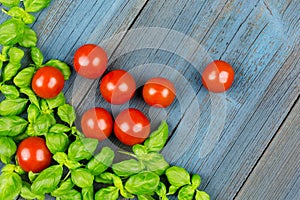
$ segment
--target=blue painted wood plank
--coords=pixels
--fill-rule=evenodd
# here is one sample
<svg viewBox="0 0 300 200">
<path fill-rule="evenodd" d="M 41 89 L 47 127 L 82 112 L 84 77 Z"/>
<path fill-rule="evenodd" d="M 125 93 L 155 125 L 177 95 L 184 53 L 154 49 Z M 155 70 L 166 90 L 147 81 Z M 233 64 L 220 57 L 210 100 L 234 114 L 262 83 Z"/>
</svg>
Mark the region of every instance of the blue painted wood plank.
<svg viewBox="0 0 300 200">
<path fill-rule="evenodd" d="M 247 180 L 236 198 L 237 199 L 271 199 L 284 200 L 286 199 L 295 200 L 300 198 L 299 192 L 300 174 L 300 133 L 300 128 L 299 124 L 300 120 L 300 101 L 298 100 L 285 122 L 278 132 L 268 148 Z"/>
</svg>

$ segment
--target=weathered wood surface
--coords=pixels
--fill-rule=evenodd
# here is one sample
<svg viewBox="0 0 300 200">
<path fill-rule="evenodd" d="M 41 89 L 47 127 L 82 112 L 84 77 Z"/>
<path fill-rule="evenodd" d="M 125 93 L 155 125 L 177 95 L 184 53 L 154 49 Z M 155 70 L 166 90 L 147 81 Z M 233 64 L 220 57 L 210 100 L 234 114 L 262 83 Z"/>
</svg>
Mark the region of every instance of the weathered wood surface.
<svg viewBox="0 0 300 200">
<path fill-rule="evenodd" d="M 137 107 L 142 110 L 152 119 L 154 128 L 160 119 L 167 118 L 172 134 L 163 153 L 172 164 L 186 167 L 191 173 L 199 173 L 203 179 L 201 189 L 205 189 L 213 199 L 299 199 L 299 142 L 295 141 L 299 136 L 299 106 L 300 84 L 300 21 L 300 0 L 244 0 L 164 0 L 113 0 L 76 0 L 70 1 L 54 0 L 49 7 L 39 14 L 33 28 L 37 31 L 39 39 L 38 45 L 45 54 L 46 59 L 55 58 L 61 59 L 72 65 L 72 58 L 76 49 L 84 43 L 95 43 L 104 46 L 110 56 L 110 69 L 127 69 L 134 75 L 140 86 L 148 78 L 155 75 L 168 77 L 175 82 L 178 93 L 176 102 L 170 107 L 164 110 L 150 109 L 143 103 L 138 94 L 130 104 L 119 107 L 112 107 L 103 100 L 98 91 L 99 80 L 89 81 L 79 77 L 74 73 L 64 89 L 69 101 L 76 106 L 79 117 L 89 107 L 100 106 L 110 109 L 115 114 L 125 106 Z M 215 59 L 223 59 L 232 64 L 236 72 L 235 82 L 230 90 L 223 94 L 210 94 L 201 85 L 201 73 L 206 64 Z M 125 148 L 113 139 L 104 142 L 117 148 Z M 280 186 L 274 177 L 281 179 Z"/>
</svg>

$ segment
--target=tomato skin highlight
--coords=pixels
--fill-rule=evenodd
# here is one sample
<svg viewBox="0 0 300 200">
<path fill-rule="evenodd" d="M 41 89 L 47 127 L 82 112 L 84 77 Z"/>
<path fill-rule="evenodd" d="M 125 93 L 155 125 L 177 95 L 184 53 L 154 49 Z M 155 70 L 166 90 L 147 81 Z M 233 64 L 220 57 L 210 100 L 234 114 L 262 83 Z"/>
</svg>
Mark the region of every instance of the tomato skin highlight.
<svg viewBox="0 0 300 200">
<path fill-rule="evenodd" d="M 136 88 L 136 84 L 134 79 L 130 73 L 124 70 L 113 70 L 107 74 L 103 77 L 100 83 L 100 92 L 105 100 L 112 104 L 116 104 L 118 105 L 123 104 L 130 100 L 133 96 L 135 92 Z"/>
<path fill-rule="evenodd" d="M 131 108 L 124 110 L 116 117 L 114 127 L 114 133 L 115 135 L 123 144 L 131 146 L 136 144 L 140 144 L 145 141 L 145 139 L 149 136 L 150 132 L 150 122 L 146 116 L 140 111 L 136 109 L 132 108 Z"/>
<path fill-rule="evenodd" d="M 103 48 L 94 44 L 85 44 L 77 49 L 76 53 L 75 51 L 73 62 L 75 71 L 81 76 L 85 78 L 92 79 L 100 78 L 107 68 L 108 58 L 107 54 Z"/>
<path fill-rule="evenodd" d="M 154 107 L 165 108 L 172 104 L 175 98 L 176 92 L 176 90 L 173 83 L 169 80 L 165 78 L 160 77 L 156 77 L 148 80 L 145 84 L 143 88 L 142 94 L 144 99 L 147 104 Z"/>
<path fill-rule="evenodd" d="M 219 93 L 227 91 L 231 86 L 234 80 L 234 71 L 231 65 L 224 61 L 220 60 L 215 60 L 207 65 L 202 74 L 202 82 L 205 88 L 212 92 Z"/>
<path fill-rule="evenodd" d="M 61 71 L 58 69 L 54 67 L 50 66 L 45 66 L 40 68 L 39 68 L 34 75 L 32 79 L 31 85 L 34 92 L 40 97 L 46 99 L 50 99 L 56 97 L 62 90 L 64 86 L 64 77 Z"/>
<path fill-rule="evenodd" d="M 38 137 L 30 137 L 25 139 L 19 144 L 16 155 L 18 163 L 24 171 L 28 172 L 31 171 L 35 173 L 41 172 L 43 170 L 48 167 L 51 163 L 52 155 L 46 145 L 46 141 L 42 138 Z"/>
<path fill-rule="evenodd" d="M 91 108 L 84 113 L 81 119 L 81 124 L 82 130 L 85 136 L 89 138 L 94 138 L 99 140 L 100 141 L 104 140 L 110 136 L 112 132 L 113 126 L 113 120 L 110 113 L 106 110 L 103 108 Z"/>
</svg>

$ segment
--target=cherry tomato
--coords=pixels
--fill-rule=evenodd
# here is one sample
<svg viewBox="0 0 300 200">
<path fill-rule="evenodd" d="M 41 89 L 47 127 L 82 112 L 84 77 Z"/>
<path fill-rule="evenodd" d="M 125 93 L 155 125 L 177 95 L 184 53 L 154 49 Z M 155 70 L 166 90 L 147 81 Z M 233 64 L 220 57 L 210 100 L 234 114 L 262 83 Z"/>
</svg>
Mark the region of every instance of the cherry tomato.
<svg viewBox="0 0 300 200">
<path fill-rule="evenodd" d="M 234 80 L 234 71 L 231 65 L 224 61 L 220 60 L 216 60 L 210 63 L 209 63 L 205 69 L 202 74 L 202 82 L 205 87 L 206 88 L 210 91 L 217 93 L 223 92 L 229 89 L 232 84 Z"/>
<path fill-rule="evenodd" d="M 97 139 L 101 141 L 109 137 L 112 131 L 113 125 L 113 121 L 111 116 L 109 112 L 106 110 L 102 108 L 91 108 L 84 113 L 81 119 L 81 124 L 82 130 L 85 136 L 89 138 L 93 138 Z"/>
<path fill-rule="evenodd" d="M 136 109 L 132 108 L 130 108 L 123 111 L 119 114 L 115 120 L 114 129 L 114 133 L 119 140 L 123 143 L 130 146 L 144 142 L 145 139 L 149 136 L 150 132 L 150 122 L 146 116 L 140 111 Z"/>
<path fill-rule="evenodd" d="M 48 167 L 51 163 L 52 154 L 51 153 L 47 147 L 44 139 L 39 137 L 30 137 L 25 139 L 19 144 L 16 155 L 18 163 L 24 171 L 28 172 L 31 171 L 35 173 L 41 172 L 43 170 Z"/>
<path fill-rule="evenodd" d="M 31 84 L 33 90 L 39 97 L 47 99 L 53 98 L 57 96 L 62 90 L 64 86 L 64 77 L 61 71 L 58 69 L 54 67 L 50 66 L 46 66 L 37 70 L 33 77 Z"/>
<path fill-rule="evenodd" d="M 100 77 L 105 71 L 107 67 L 108 59 L 108 57 L 104 49 L 94 44 L 86 44 L 77 49 L 75 53 L 73 63 L 74 63 L 74 67 L 77 73 L 83 77 L 91 79 L 95 79 Z"/>
<path fill-rule="evenodd" d="M 102 79 L 100 83 L 100 92 L 106 101 L 107 101 L 112 104 L 122 104 L 130 100 L 134 94 L 136 89 L 136 84 L 134 79 L 131 74 L 127 72 L 124 70 L 114 70 L 105 75 Z"/>
<path fill-rule="evenodd" d="M 171 81 L 165 78 L 157 77 L 148 80 L 145 84 L 142 92 L 145 102 L 151 106 L 158 107 L 162 107 L 164 108 L 170 105 L 174 101 L 176 92 L 174 85 Z"/>
</svg>

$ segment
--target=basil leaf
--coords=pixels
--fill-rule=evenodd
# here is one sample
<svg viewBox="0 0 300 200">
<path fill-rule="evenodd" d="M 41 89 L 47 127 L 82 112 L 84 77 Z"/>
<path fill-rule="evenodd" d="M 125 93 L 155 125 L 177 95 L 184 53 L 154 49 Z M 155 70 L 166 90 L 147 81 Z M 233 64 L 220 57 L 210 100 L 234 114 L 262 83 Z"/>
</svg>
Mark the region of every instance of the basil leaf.
<svg viewBox="0 0 300 200">
<path fill-rule="evenodd" d="M 25 25 L 22 21 L 17 19 L 11 18 L 0 25 L 0 33 L 1 31 L 0 40 L 0 45 L 12 46 L 13 45 L 19 42 L 24 33 L 24 29 Z"/>
<path fill-rule="evenodd" d="M 107 172 L 105 172 L 99 175 L 95 176 L 95 181 L 99 183 L 109 184 L 113 184 L 114 183 L 113 179 L 115 175 L 111 173 Z"/>
<path fill-rule="evenodd" d="M 82 199 L 85 200 L 94 200 L 94 187 L 92 186 L 88 187 L 82 189 Z"/>
<path fill-rule="evenodd" d="M 178 200 L 193 200 L 194 195 L 195 191 L 191 185 L 187 185 L 183 187 L 179 190 L 178 196 Z"/>
<path fill-rule="evenodd" d="M 134 159 L 128 159 L 130 160 L 125 160 L 118 163 L 113 164 L 112 167 L 113 170 L 115 174 L 122 177 L 126 177 L 131 176 L 140 172 L 144 169 L 144 167 L 141 162 L 138 161 Z"/>
<path fill-rule="evenodd" d="M 146 167 L 148 171 L 151 171 L 159 175 L 165 174 L 164 173 L 167 168 L 168 170 L 169 165 L 168 162 L 166 162 L 164 158 L 161 154 L 157 153 L 149 153 L 144 157 L 142 161 L 143 163 Z"/>
<path fill-rule="evenodd" d="M 40 11 L 45 8 L 50 4 L 51 0 L 24 0 L 23 3 L 24 1 L 25 10 L 28 12 L 36 12 Z"/>
<path fill-rule="evenodd" d="M 79 161 L 85 159 L 90 159 L 92 156 L 97 147 L 98 143 L 98 141 L 97 139 L 87 138 L 81 138 L 76 140 L 72 143 L 71 143 L 68 149 L 68 155 L 69 159 L 76 161 Z"/>
<path fill-rule="evenodd" d="M 86 166 L 86 168 L 90 170 L 90 172 L 94 175 L 98 175 L 102 173 L 111 166 L 112 163 L 114 158 L 114 152 L 111 148 L 107 147 L 103 147 L 100 153 L 99 153 L 90 160 Z"/>
<path fill-rule="evenodd" d="M 98 192 L 96 192 L 95 196 L 95 200 L 117 200 L 119 197 L 119 189 L 113 186 L 109 186 L 105 188 L 101 188 Z"/>
<path fill-rule="evenodd" d="M 64 164 L 68 169 L 73 170 L 71 169 L 76 169 L 82 166 L 79 162 L 67 159 Z"/>
<path fill-rule="evenodd" d="M 37 40 L 38 40 L 37 37 L 36 32 L 29 27 L 27 26 L 25 26 L 23 32 L 24 30 L 24 32 L 21 39 L 20 38 L 19 44 L 20 46 L 28 48 L 36 46 Z"/>
<path fill-rule="evenodd" d="M 145 156 L 148 152 L 148 150 L 145 146 L 140 144 L 137 144 L 132 147 L 133 152 L 137 157 L 141 157 Z"/>
<path fill-rule="evenodd" d="M 18 174 L 13 172 L 14 173 L 2 173 L 0 177 L 0 199 L 15 199 L 19 194 L 21 190 L 22 186 L 22 182 L 21 178 Z"/>
<path fill-rule="evenodd" d="M 56 68 L 60 70 L 61 71 L 63 75 L 65 80 L 68 80 L 71 74 L 71 71 L 69 66 L 65 63 L 59 60 L 49 60 L 48 62 L 43 65 L 46 66 L 51 66 Z"/>
<path fill-rule="evenodd" d="M 1 91 L 6 98 L 11 99 L 15 99 L 19 97 L 19 92 L 15 86 L 11 85 L 2 85 L 1 87 Z"/>
<path fill-rule="evenodd" d="M 28 173 L 28 177 L 31 182 L 32 182 L 37 178 L 38 174 L 39 173 L 35 173 L 31 171 L 29 172 Z"/>
<path fill-rule="evenodd" d="M 58 94 L 55 98 L 47 99 L 46 100 L 46 101 L 48 105 L 49 109 L 53 109 L 58 107 L 64 105 L 66 100 L 65 99 L 64 95 L 62 92 Z"/>
<path fill-rule="evenodd" d="M 24 87 L 20 89 L 20 92 L 28 96 L 29 99 L 31 103 L 35 104 L 38 108 L 39 106 L 39 102 L 38 98 L 32 90 L 28 87 Z"/>
<path fill-rule="evenodd" d="M 65 194 L 70 191 L 73 187 L 74 185 L 72 181 L 71 182 L 71 178 L 68 178 L 68 179 L 61 183 L 59 187 L 52 192 L 51 193 L 52 196 L 58 197 Z"/>
<path fill-rule="evenodd" d="M 13 7 L 5 14 L 7 14 L 12 17 L 20 19 L 26 24 L 30 24 L 34 22 L 35 21 L 35 17 L 32 15 L 26 12 L 23 8 L 17 7 Z"/>
<path fill-rule="evenodd" d="M 26 182 L 23 182 L 23 186 L 20 193 L 20 196 L 26 199 L 44 199 L 44 195 L 39 195 L 35 194 L 31 191 L 30 184 Z"/>
<path fill-rule="evenodd" d="M 68 123 L 71 127 L 74 122 L 76 118 L 75 110 L 74 110 L 73 106 L 72 106 L 68 104 L 64 104 L 64 105 L 58 107 L 58 109 L 57 113 L 61 120 L 67 123 Z"/>
<path fill-rule="evenodd" d="M 71 178 L 73 183 L 77 186 L 81 188 L 84 188 L 89 187 L 93 185 L 94 177 L 89 171 L 89 170 L 83 168 L 79 168 L 77 169 L 71 170 Z"/>
<path fill-rule="evenodd" d="M 1 3 L 5 6 L 10 8 L 13 7 L 18 6 L 20 4 L 20 0 L 0 0 L 0 4 Z"/>
<path fill-rule="evenodd" d="M 67 149 L 69 141 L 69 140 L 68 136 L 64 133 L 52 133 L 50 132 L 46 134 L 46 144 L 51 153 L 54 154 L 57 152 L 63 152 Z"/>
<path fill-rule="evenodd" d="M 195 199 L 198 200 L 210 200 L 210 197 L 206 192 L 197 190 L 196 193 Z"/>
<path fill-rule="evenodd" d="M 56 188 L 59 183 L 62 176 L 63 171 L 63 167 L 60 165 L 53 165 L 43 170 L 34 181 L 31 186 L 31 190 L 36 194 L 43 194 L 52 192 Z"/>
<path fill-rule="evenodd" d="M 156 200 L 150 195 L 138 195 L 138 200 Z"/>
<path fill-rule="evenodd" d="M 165 187 L 164 183 L 160 182 L 158 186 L 156 192 L 155 190 L 156 194 L 161 198 L 159 199 L 166 200 L 168 199 L 166 193 L 167 195 L 166 185 Z"/>
<path fill-rule="evenodd" d="M 35 71 L 35 68 L 33 67 L 28 67 L 23 69 L 14 77 L 13 81 L 15 85 L 21 88 L 23 87 L 27 87 L 31 85 L 31 81 Z"/>
<path fill-rule="evenodd" d="M 19 115 L 20 114 L 26 109 L 26 107 L 28 100 L 24 98 L 19 98 L 15 99 L 6 99 L 1 102 L 0 103 L 0 115 L 5 116 Z"/>
<path fill-rule="evenodd" d="M 192 180 L 192 186 L 195 191 L 200 185 L 201 183 L 201 178 L 198 174 L 194 174 L 192 177 L 191 182 Z"/>
<path fill-rule="evenodd" d="M 136 195 L 151 194 L 153 194 L 156 190 L 159 184 L 160 180 L 159 176 L 153 172 L 145 171 L 146 172 L 141 172 L 138 174 L 132 176 L 126 181 L 125 185 L 125 189 L 129 192 Z"/>
<path fill-rule="evenodd" d="M 38 115 L 39 117 L 40 112 L 39 108 L 34 104 L 30 104 L 27 109 L 27 116 L 28 120 L 30 123 L 34 123 L 37 119 Z"/>
<path fill-rule="evenodd" d="M 28 122 L 24 119 L 20 117 L 16 116 L 7 116 L 9 117 L 4 117 L 0 118 L 0 136 L 15 136 L 20 134 L 24 132 L 26 129 Z"/>
<path fill-rule="evenodd" d="M 57 196 L 58 198 L 56 199 L 61 200 L 82 200 L 82 196 L 81 193 L 74 189 L 70 189 L 72 190 L 67 191 L 63 194 L 59 196 Z"/>
<path fill-rule="evenodd" d="M 12 77 L 16 75 L 21 66 L 21 61 L 24 56 L 24 51 L 16 47 L 11 47 L 8 52 L 9 58 L 9 62 L 4 69 L 3 74 L 3 81 L 6 81 L 11 80 Z"/>
<path fill-rule="evenodd" d="M 42 65 L 44 58 L 42 53 L 39 48 L 35 47 L 32 47 L 31 50 L 31 58 L 35 65 L 40 66 Z"/>
<path fill-rule="evenodd" d="M 169 192 L 166 194 L 169 195 L 175 194 L 180 187 L 177 187 L 173 185 L 172 184 L 169 188 Z"/>
<path fill-rule="evenodd" d="M 67 155 L 63 152 L 58 152 L 53 155 L 53 159 L 61 165 L 63 165 L 66 161 L 68 159 Z"/>
<path fill-rule="evenodd" d="M 4 83 L 6 81 L 11 80 L 12 77 L 16 75 L 17 72 L 21 66 L 21 64 L 19 63 L 15 64 L 11 63 L 8 63 L 5 67 L 3 71 L 3 79 Z"/>
<path fill-rule="evenodd" d="M 64 125 L 60 124 L 55 124 L 50 128 L 49 132 L 58 133 L 65 133 L 70 131 L 71 129 L 68 127 Z"/>
<path fill-rule="evenodd" d="M 40 135 L 46 134 L 51 126 L 56 123 L 54 118 L 53 115 L 49 114 L 41 113 L 37 118 L 35 123 L 33 125 L 34 131 Z"/>
<path fill-rule="evenodd" d="M 17 149 L 17 147 L 13 139 L 12 139 L 8 137 L 0 137 L 0 147 L 1 145 L 0 151 L 0 155 L 4 155 L 5 156 L 10 157 L 15 154 L 15 153 Z"/>
<path fill-rule="evenodd" d="M 8 52 L 9 57 L 9 61 L 14 64 L 16 63 L 20 63 L 22 59 L 24 56 L 24 51 L 22 49 L 15 47 L 11 47 Z"/>
<path fill-rule="evenodd" d="M 184 168 L 176 166 L 171 166 L 173 167 L 168 168 L 165 173 L 170 184 L 176 187 L 180 187 L 185 185 L 190 184 L 190 176 L 189 174 Z"/>
<path fill-rule="evenodd" d="M 144 144 L 148 149 L 149 152 L 159 152 L 164 146 L 167 141 L 168 137 L 168 124 L 164 121 L 162 121 L 162 122 L 158 129 L 152 133 L 148 139 L 144 142 Z"/>
</svg>

